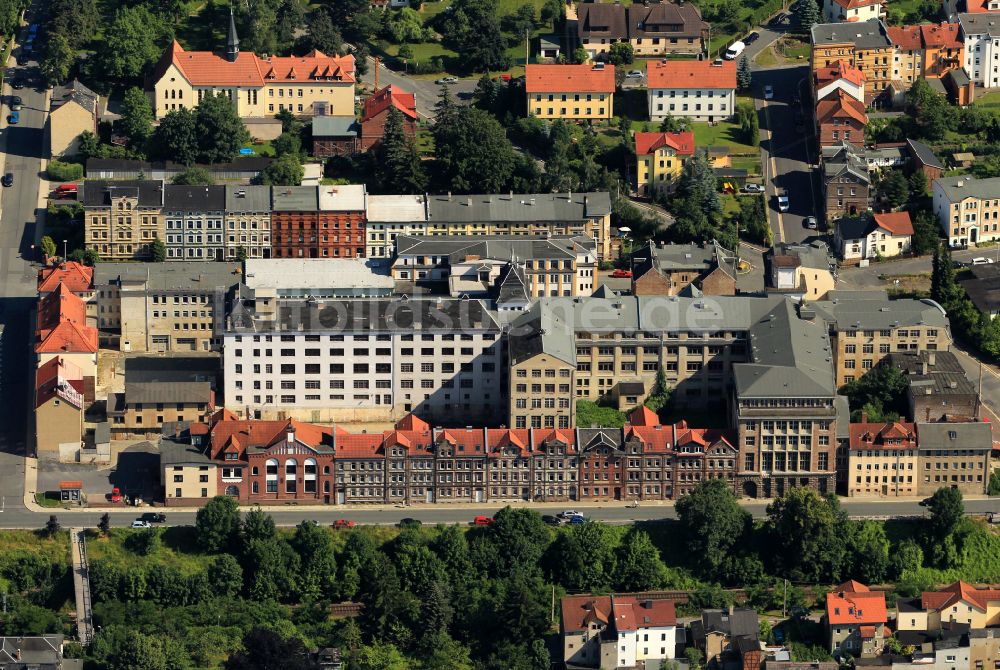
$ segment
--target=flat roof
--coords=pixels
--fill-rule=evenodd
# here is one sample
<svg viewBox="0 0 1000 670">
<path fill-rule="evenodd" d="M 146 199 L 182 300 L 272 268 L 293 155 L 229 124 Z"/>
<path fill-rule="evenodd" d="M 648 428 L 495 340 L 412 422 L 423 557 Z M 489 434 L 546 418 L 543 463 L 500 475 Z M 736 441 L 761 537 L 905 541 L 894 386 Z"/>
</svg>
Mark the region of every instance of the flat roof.
<svg viewBox="0 0 1000 670">
<path fill-rule="evenodd" d="M 364 212 L 366 208 L 366 189 L 364 184 L 351 184 L 347 185 L 332 185 L 319 187 L 319 206 L 321 211 L 356 211 Z"/>
<path fill-rule="evenodd" d="M 372 224 L 381 222 L 394 223 L 425 222 L 427 218 L 426 198 L 421 195 L 369 195 L 367 201 L 367 221 Z"/>
<path fill-rule="evenodd" d="M 319 211 L 319 201 L 318 186 L 272 186 L 271 191 L 272 206 L 273 211 Z"/>
<path fill-rule="evenodd" d="M 381 267 L 370 260 L 361 258 L 325 259 L 291 259 L 246 259 L 244 281 L 247 287 L 255 290 L 261 288 L 292 289 L 325 289 L 333 287 L 370 288 L 394 289 L 394 281 L 391 276 L 377 270 Z"/>
<path fill-rule="evenodd" d="M 227 185 L 226 190 L 225 206 L 227 213 L 251 212 L 265 212 L 270 213 L 271 205 L 271 187 L 259 185 Z"/>
<path fill-rule="evenodd" d="M 194 290 L 204 291 L 216 288 L 227 288 L 240 282 L 240 263 L 194 261 L 158 262 L 99 262 L 94 267 L 94 287 L 116 283 L 128 283 L 145 282 L 147 291 Z"/>
</svg>

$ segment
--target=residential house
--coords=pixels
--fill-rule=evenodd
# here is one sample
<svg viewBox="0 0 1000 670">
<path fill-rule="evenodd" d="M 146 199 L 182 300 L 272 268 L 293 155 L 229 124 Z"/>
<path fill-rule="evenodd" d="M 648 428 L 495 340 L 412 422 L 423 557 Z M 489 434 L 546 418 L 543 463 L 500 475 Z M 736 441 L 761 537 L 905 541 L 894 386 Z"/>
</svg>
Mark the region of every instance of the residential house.
<svg viewBox="0 0 1000 670">
<path fill-rule="evenodd" d="M 225 236 L 225 260 L 232 262 L 244 259 L 266 259 L 271 257 L 271 187 L 260 185 L 226 185 L 225 190 L 225 207 L 224 214 Z"/>
<path fill-rule="evenodd" d="M 992 627 L 984 629 L 974 629 L 969 631 L 969 667 L 975 670 L 985 670 L 991 662 L 995 665 L 997 659 L 1000 659 L 1000 628 Z"/>
<path fill-rule="evenodd" d="M 108 416 L 111 422 L 112 438 L 117 439 L 141 438 L 160 434 L 165 423 L 203 421 L 215 410 L 215 396 L 220 362 L 217 354 L 182 356 L 129 356 L 124 359 L 124 392 L 111 394 L 108 400 Z"/>
<path fill-rule="evenodd" d="M 18 636 L 0 637 L 0 667 L 4 670 L 83 670 L 83 661 L 79 659 L 69 659 L 64 657 L 64 636 L 60 634 L 48 634 L 37 636 Z"/>
<path fill-rule="evenodd" d="M 314 156 L 321 158 L 328 158 L 334 156 L 347 156 L 358 152 L 359 148 L 358 140 L 360 132 L 360 126 L 354 116 L 318 116 L 313 118 L 310 128 L 312 140 L 312 152 Z"/>
<path fill-rule="evenodd" d="M 671 188 L 680 175 L 684 160 L 694 154 L 694 134 L 688 130 L 683 132 L 636 132 L 634 136 L 637 166 L 637 187 L 640 196 L 651 197 L 658 191 Z"/>
<path fill-rule="evenodd" d="M 845 478 L 847 484 L 846 493 L 849 497 L 889 497 L 912 496 L 917 494 L 918 478 L 917 437 L 914 424 L 896 421 L 883 423 L 862 421 L 850 424 L 850 437 L 847 470 Z"/>
<path fill-rule="evenodd" d="M 165 231 L 163 215 L 164 199 L 163 181 L 112 181 L 88 180 L 80 185 L 78 198 L 84 209 L 85 240 L 86 248 L 96 251 L 102 259 L 107 261 L 152 259 L 152 242 L 156 239 L 165 240 Z"/>
<path fill-rule="evenodd" d="M 637 596 L 623 595 L 600 596 L 581 595 L 563 597 L 560 604 L 561 612 L 560 633 L 562 637 L 564 660 L 568 667 L 601 669 L 642 667 L 648 662 L 674 658 L 678 635 L 674 602 L 667 600 L 644 600 Z"/>
<path fill-rule="evenodd" d="M 824 0 L 822 10 L 822 19 L 828 23 L 841 23 L 848 22 L 852 23 L 883 19 L 886 14 L 884 3 L 880 0 Z"/>
<path fill-rule="evenodd" d="M 964 71 L 973 83 L 984 88 L 993 88 L 1000 87 L 1000 71 L 995 64 L 1000 55 L 1000 4 L 992 0 L 988 0 L 991 5 L 997 4 L 986 12 L 959 13 L 957 19 L 960 26 L 960 37 L 964 45 Z"/>
<path fill-rule="evenodd" d="M 843 60 L 860 70 L 864 76 L 865 86 L 865 102 L 869 105 L 887 89 L 892 78 L 892 60 L 894 53 L 894 47 L 883 20 L 879 19 L 858 22 L 817 24 L 811 28 L 811 42 L 813 47 L 811 68 L 814 73 Z"/>
<path fill-rule="evenodd" d="M 506 266 L 515 264 L 521 267 L 528 295 L 532 297 L 555 296 L 587 296 L 593 292 L 596 270 L 595 240 L 582 236 L 538 239 L 510 236 L 401 236 L 397 238 L 396 256 L 392 264 L 392 278 L 400 282 L 416 282 L 433 288 L 438 287 L 455 297 L 486 297 L 498 283 Z"/>
<path fill-rule="evenodd" d="M 922 592 L 919 598 L 897 600 L 896 626 L 898 631 L 913 631 L 931 633 L 940 631 L 949 624 L 967 625 L 973 630 L 979 630 L 1000 625 L 1000 589 L 976 587 L 961 580 L 939 590 Z"/>
<path fill-rule="evenodd" d="M 545 119 L 586 120 L 613 118 L 613 101 L 615 89 L 615 66 L 597 63 L 593 64 L 528 64 L 525 69 L 525 87 L 527 102 L 527 115 Z"/>
<path fill-rule="evenodd" d="M 1000 268 L 993 264 L 971 266 L 972 278 L 964 279 L 959 282 L 973 303 L 980 311 L 991 319 L 995 318 L 1000 312 Z"/>
<path fill-rule="evenodd" d="M 943 13 L 952 19 L 960 13 L 979 14 L 985 13 L 1000 12 L 1000 0 L 946 0 L 943 4 Z"/>
<path fill-rule="evenodd" d="M 608 53 L 612 43 L 628 41 L 629 37 L 628 20 L 624 6 L 616 4 L 592 3 L 580 3 L 575 7 L 576 15 L 577 38 L 582 48 L 586 50 L 590 58 L 595 60 Z M 568 21 L 573 19 L 569 10 L 567 16 Z"/>
<path fill-rule="evenodd" d="M 946 94 L 950 102 L 958 106 L 964 107 L 973 104 L 975 100 L 975 84 L 964 67 L 956 67 L 948 70 L 942 77 L 941 81 L 945 89 Z"/>
<path fill-rule="evenodd" d="M 925 423 L 918 421 L 917 425 L 920 472 L 917 495 L 924 496 L 932 495 L 939 488 L 948 486 L 959 489 L 963 494 L 982 495 L 985 491 L 991 470 L 989 462 L 992 449 L 991 423 L 986 422 L 938 423 Z"/>
<path fill-rule="evenodd" d="M 821 300 L 836 287 L 832 270 L 833 264 L 828 248 L 824 242 L 816 240 L 808 244 L 792 244 L 779 242 L 764 254 L 765 268 L 765 288 L 768 293 L 779 293 L 800 301 Z"/>
<path fill-rule="evenodd" d="M 893 80 L 902 83 L 902 88 L 906 89 L 918 78 L 937 79 L 945 76 L 952 69 L 961 68 L 965 65 L 963 40 L 960 35 L 960 24 L 943 22 L 939 24 L 928 24 L 888 27 L 888 34 L 895 48 L 892 76 Z"/>
<path fill-rule="evenodd" d="M 97 323 L 101 346 L 128 352 L 173 353 L 219 351 L 222 343 L 221 330 L 241 277 L 239 265 L 234 263 L 207 263 L 200 261 L 178 261 L 173 263 L 99 263 L 94 271 Z"/>
<path fill-rule="evenodd" d="M 908 385 L 907 391 L 908 415 L 917 421 L 928 422 L 959 420 L 973 420 L 980 416 L 980 399 L 975 387 L 966 375 L 964 369 L 955 354 L 949 351 L 923 351 L 919 352 L 898 352 L 890 354 L 885 360 L 886 364 L 894 366 L 905 373 Z"/>
<path fill-rule="evenodd" d="M 538 37 L 539 42 L 538 53 L 538 58 L 549 61 L 553 61 L 559 58 L 562 49 L 560 36 L 555 34 L 543 34 Z"/>
<path fill-rule="evenodd" d="M 702 18 L 699 10 L 693 3 L 663 1 L 646 5 L 641 3 L 629 5 L 626 10 L 629 35 L 629 40 L 637 57 L 654 57 L 675 54 L 701 55 L 708 40 L 709 26 Z"/>
<path fill-rule="evenodd" d="M 910 160 L 914 169 L 923 172 L 929 183 L 931 183 L 942 176 L 945 167 L 937 157 L 929 146 L 921 142 L 911 139 L 906 139 L 906 149 Z"/>
<path fill-rule="evenodd" d="M 825 300 L 812 303 L 816 313 L 829 324 L 832 337 L 832 348 L 836 371 L 836 384 L 838 388 L 856 379 L 877 365 L 891 352 L 948 351 L 951 344 L 949 322 L 943 309 L 933 301 L 908 299 L 888 300 L 884 291 L 858 292 L 832 291 Z"/>
<path fill-rule="evenodd" d="M 34 350 L 37 357 L 36 367 L 41 367 L 54 358 L 58 358 L 82 371 L 85 400 L 89 403 L 94 400 L 94 389 L 97 370 L 98 331 L 88 324 L 87 309 L 84 302 L 61 283 L 55 290 L 38 300 Z"/>
<path fill-rule="evenodd" d="M 843 141 L 852 142 L 859 142 L 863 141 L 868 119 L 864 103 L 856 99 L 842 89 L 836 89 L 820 100 L 816 106 L 816 113 L 817 135 L 821 147 L 836 146 Z"/>
<path fill-rule="evenodd" d="M 100 96 L 75 79 L 64 86 L 55 88 L 52 92 L 48 120 L 46 126 L 46 134 L 48 141 L 48 154 L 50 158 L 58 159 L 76 156 L 79 152 L 80 144 L 80 135 L 85 132 L 97 133 L 98 125 Z"/>
<path fill-rule="evenodd" d="M 402 116 L 404 133 L 411 138 L 415 135 L 417 118 L 416 101 L 413 93 L 407 93 L 394 86 L 390 85 L 375 92 L 365 100 L 360 125 L 360 143 L 358 150 L 365 153 L 382 140 L 390 108 L 395 108 Z"/>
<path fill-rule="evenodd" d="M 508 392 L 509 404 L 508 425 L 517 428 L 569 428 L 575 425 L 575 406 L 574 393 L 577 383 L 574 379 L 578 368 L 573 343 L 574 339 L 571 327 L 559 316 L 537 303 L 514 322 L 521 327 L 508 338 L 509 382 Z"/>
<path fill-rule="evenodd" d="M 37 284 L 37 292 L 40 298 L 45 296 L 57 290 L 61 283 L 73 294 L 86 302 L 91 301 L 94 296 L 94 268 L 75 261 L 67 261 L 57 264 L 43 267 L 38 271 Z"/>
<path fill-rule="evenodd" d="M 183 422 L 165 422 L 159 442 L 160 468 L 160 484 L 164 490 L 164 505 L 200 505 L 219 494 L 219 469 L 210 452 L 204 445 L 209 435 L 209 426 L 201 423 L 187 421 Z M 242 463 L 227 464 L 226 481 L 237 477 L 242 480 L 245 468 Z M 227 483 L 225 490 L 231 497 L 234 493 Z M 221 409 L 217 414 L 226 411 Z"/>
<path fill-rule="evenodd" d="M 340 258 L 363 257 L 365 253 L 365 218 L 367 195 L 365 185 L 339 185 L 335 186 L 272 186 L 271 241 L 273 258 Z"/>
<path fill-rule="evenodd" d="M 163 214 L 165 229 L 165 240 L 167 259 L 202 260 L 222 260 L 226 259 L 224 221 L 226 206 L 226 187 L 217 185 L 209 186 L 170 185 L 164 188 Z"/>
<path fill-rule="evenodd" d="M 206 94 L 222 93 L 229 97 L 241 119 L 271 117 L 281 111 L 308 116 L 354 116 L 355 64 L 353 55 L 329 56 L 315 49 L 303 56 L 262 56 L 240 51 L 232 11 L 229 22 L 225 52 L 187 51 L 175 40 L 166 50 L 147 81 L 147 93 L 151 96 L 155 115 L 160 119 L 171 110 L 195 107 Z"/>
<path fill-rule="evenodd" d="M 690 627 L 692 644 L 704 654 L 705 663 L 710 667 L 722 668 L 733 661 L 746 670 L 759 670 L 761 658 L 761 648 L 759 639 L 759 625 L 757 612 L 751 608 L 735 608 L 731 606 L 727 610 L 717 609 L 702 610 L 701 618 L 691 622 Z"/>
<path fill-rule="evenodd" d="M 647 78 L 649 113 L 650 121 L 660 121 L 668 116 L 688 118 L 697 122 L 726 120 L 735 114 L 736 62 L 731 60 L 716 61 L 706 60 L 663 60 L 649 62 L 647 66 Z"/>
<path fill-rule="evenodd" d="M 938 178 L 932 184 L 933 208 L 950 246 L 960 246 L 975 245 L 979 243 L 1000 240 L 1000 177 L 980 179 L 965 175 Z"/>
<path fill-rule="evenodd" d="M 700 245 L 692 243 L 680 245 L 649 242 L 647 246 L 632 251 L 632 294 L 636 296 L 715 295 L 736 295 L 736 256 L 715 242 Z"/>
<path fill-rule="evenodd" d="M 917 631 L 898 631 L 895 636 L 905 648 L 910 647 L 914 650 L 910 654 L 893 658 L 893 667 L 902 670 L 917 670 L 926 668 L 930 670 L 949 670 L 953 668 L 972 668 L 971 659 L 970 629 L 968 625 L 945 623 L 940 630 L 930 634 Z"/>
<path fill-rule="evenodd" d="M 921 34 L 921 26 L 917 25 L 909 26 L 887 26 L 888 35 L 894 47 L 892 62 L 892 82 L 898 82 L 900 90 L 907 90 L 915 80 L 923 77 L 924 61 L 924 52 Z"/>
<path fill-rule="evenodd" d="M 913 228 L 908 211 L 879 213 L 871 216 L 854 217 L 842 219 L 837 222 L 835 232 L 835 240 L 842 258 L 846 261 L 895 257 L 909 252 L 913 233 Z"/>
<path fill-rule="evenodd" d="M 881 655 L 887 635 L 887 612 L 884 592 L 874 592 L 861 583 L 852 580 L 835 587 L 833 591 L 827 594 L 824 621 L 826 625 L 830 652 L 836 656 L 842 656 L 849 654 L 856 658 L 870 658 Z"/>
<path fill-rule="evenodd" d="M 83 372 L 79 367 L 59 356 L 55 356 L 36 369 L 34 399 L 36 438 L 35 448 L 38 455 L 51 457 L 59 454 L 61 445 L 67 445 L 78 451 L 83 438 L 83 424 L 85 409 Z"/>
<path fill-rule="evenodd" d="M 414 235 L 427 234 L 428 208 L 427 197 L 423 195 L 369 195 L 367 199 L 366 226 L 366 258 L 391 258 L 394 252 L 396 236 L 401 234 Z"/>
<path fill-rule="evenodd" d="M 817 68 L 813 73 L 815 97 L 817 101 L 822 100 L 838 90 L 847 93 L 852 99 L 865 103 L 865 77 L 861 70 L 851 65 L 848 61 L 842 59 L 834 61 L 831 65 Z"/>
<path fill-rule="evenodd" d="M 859 214 L 868 211 L 871 186 L 871 179 L 869 175 L 866 162 L 860 150 L 844 140 L 840 145 L 823 147 L 821 161 L 823 170 L 821 178 L 822 182 L 824 208 L 827 221 L 831 221 L 840 216 Z"/>
</svg>

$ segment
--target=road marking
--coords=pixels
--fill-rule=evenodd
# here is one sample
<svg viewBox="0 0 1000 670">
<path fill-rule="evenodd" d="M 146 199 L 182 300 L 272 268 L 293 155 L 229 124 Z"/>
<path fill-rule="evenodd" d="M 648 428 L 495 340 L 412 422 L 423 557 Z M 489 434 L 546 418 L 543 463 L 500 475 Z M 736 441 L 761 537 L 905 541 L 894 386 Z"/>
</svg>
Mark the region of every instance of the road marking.
<svg viewBox="0 0 1000 670">
<path fill-rule="evenodd" d="M 769 112 L 769 106 L 765 100 L 762 105 L 767 125 L 767 130 L 770 147 L 768 152 L 769 158 L 768 162 L 771 168 L 771 178 L 772 186 L 774 186 L 774 180 L 777 174 L 776 162 L 774 148 L 774 139 Z M 779 242 L 785 242 L 785 237 L 782 212 L 778 209 L 777 215 Z M 773 188 L 777 197 L 777 187 Z"/>
</svg>

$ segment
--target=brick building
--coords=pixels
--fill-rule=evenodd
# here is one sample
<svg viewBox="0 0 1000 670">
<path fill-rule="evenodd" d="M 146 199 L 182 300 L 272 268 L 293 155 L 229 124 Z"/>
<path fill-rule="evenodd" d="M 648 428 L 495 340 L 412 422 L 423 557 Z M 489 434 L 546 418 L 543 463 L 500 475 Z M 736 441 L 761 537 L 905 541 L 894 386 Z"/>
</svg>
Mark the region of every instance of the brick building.
<svg viewBox="0 0 1000 670">
<path fill-rule="evenodd" d="M 404 133 L 411 138 L 415 135 L 417 118 L 416 103 L 414 94 L 404 92 L 391 85 L 377 91 L 365 101 L 360 124 L 360 135 L 359 150 L 366 153 L 382 139 L 390 108 L 395 107 L 402 115 Z"/>
<path fill-rule="evenodd" d="M 340 258 L 363 257 L 365 253 L 365 228 L 366 194 L 364 185 L 272 187 L 271 238 L 273 258 Z"/>
</svg>

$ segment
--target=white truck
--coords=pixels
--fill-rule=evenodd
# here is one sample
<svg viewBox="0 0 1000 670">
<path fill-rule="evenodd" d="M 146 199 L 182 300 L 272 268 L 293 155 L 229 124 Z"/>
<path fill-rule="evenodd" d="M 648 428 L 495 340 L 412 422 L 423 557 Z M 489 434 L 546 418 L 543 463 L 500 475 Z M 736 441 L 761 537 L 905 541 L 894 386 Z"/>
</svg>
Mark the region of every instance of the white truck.
<svg viewBox="0 0 1000 670">
<path fill-rule="evenodd" d="M 747 46 L 741 41 L 736 41 L 727 49 L 724 55 L 725 59 L 730 60 L 736 59 L 744 50 Z"/>
</svg>

